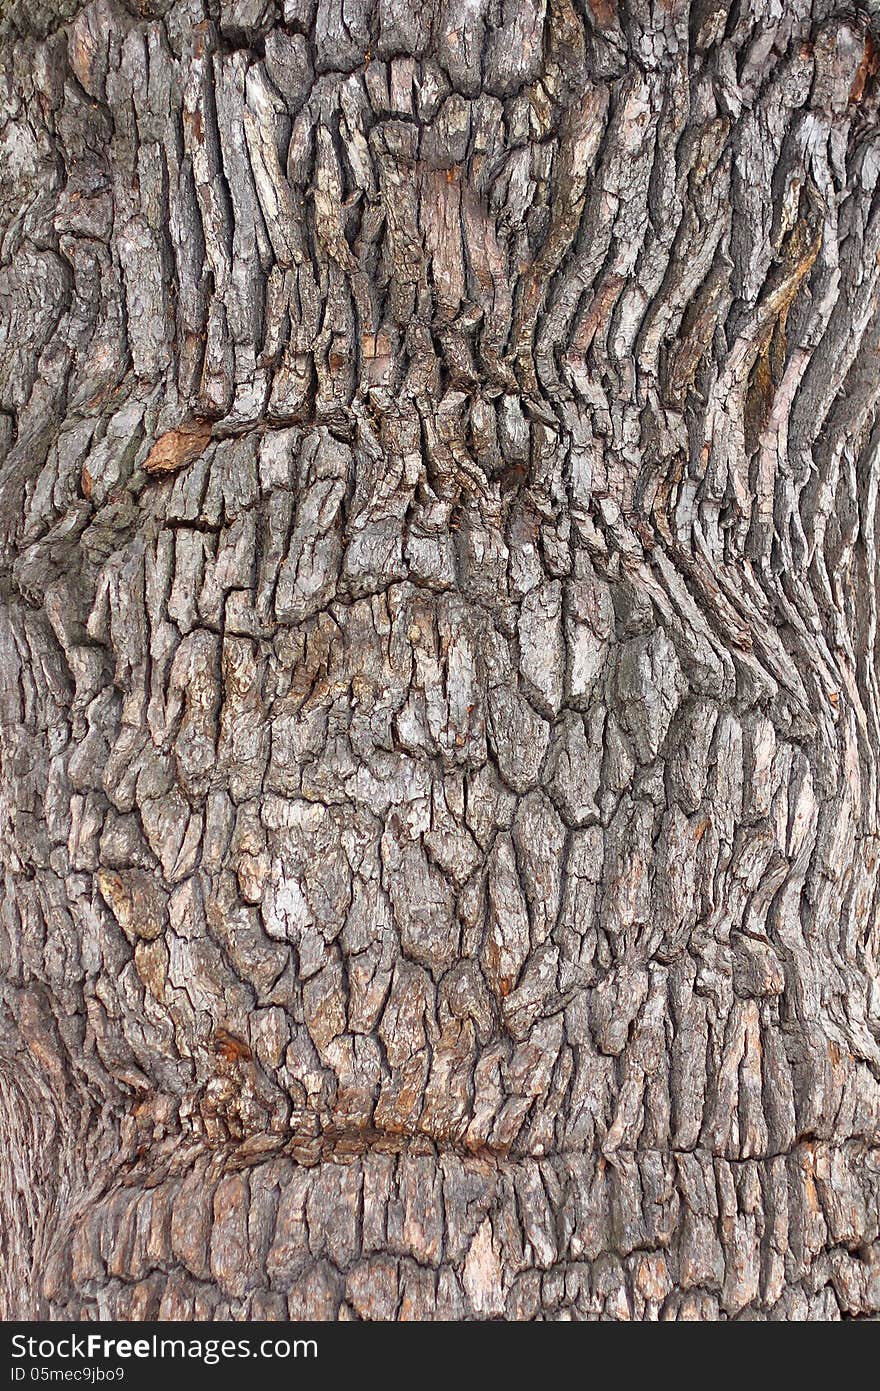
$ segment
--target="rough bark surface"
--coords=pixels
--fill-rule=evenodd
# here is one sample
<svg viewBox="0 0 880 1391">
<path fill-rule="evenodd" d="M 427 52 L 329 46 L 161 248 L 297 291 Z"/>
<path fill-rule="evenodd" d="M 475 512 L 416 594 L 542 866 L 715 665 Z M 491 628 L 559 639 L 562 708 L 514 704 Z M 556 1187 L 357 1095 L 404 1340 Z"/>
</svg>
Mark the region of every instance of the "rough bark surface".
<svg viewBox="0 0 880 1391">
<path fill-rule="evenodd" d="M 880 143 L 877 19 L 824 0 L 316 0 L 22 0 L 6 7 L 0 127 L 0 560 L 0 846 L 0 1314 L 60 1318 L 839 1318 L 880 1312 L 880 706 L 878 646 Z"/>
</svg>

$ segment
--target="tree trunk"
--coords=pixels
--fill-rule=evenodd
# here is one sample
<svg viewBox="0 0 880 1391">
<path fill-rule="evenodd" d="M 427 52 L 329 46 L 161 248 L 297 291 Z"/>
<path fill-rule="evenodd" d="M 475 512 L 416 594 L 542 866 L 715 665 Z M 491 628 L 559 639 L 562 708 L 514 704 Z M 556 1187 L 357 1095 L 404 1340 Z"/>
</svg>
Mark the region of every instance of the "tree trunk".
<svg viewBox="0 0 880 1391">
<path fill-rule="evenodd" d="M 0 1313 L 7 1318 L 839 1318 L 880 1313 L 880 639 L 879 635 L 880 45 L 871 13 L 821 0 L 296 0 L 19 0 L 6 8 L 2 85 L 1 676 Z"/>
</svg>

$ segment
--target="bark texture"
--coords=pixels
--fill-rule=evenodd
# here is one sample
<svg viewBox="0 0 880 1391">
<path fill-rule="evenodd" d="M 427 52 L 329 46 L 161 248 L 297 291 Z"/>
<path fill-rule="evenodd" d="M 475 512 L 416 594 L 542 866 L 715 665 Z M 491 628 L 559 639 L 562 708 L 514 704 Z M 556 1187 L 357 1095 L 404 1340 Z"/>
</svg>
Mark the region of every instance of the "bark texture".
<svg viewBox="0 0 880 1391">
<path fill-rule="evenodd" d="M 880 663 L 878 659 L 880 136 L 876 10 L 811 0 L 238 0 L 24 0 L 6 6 L 0 129 L 0 533 L 0 846 L 0 1312 L 7 1317 L 836 1319 L 880 1312 Z"/>
</svg>

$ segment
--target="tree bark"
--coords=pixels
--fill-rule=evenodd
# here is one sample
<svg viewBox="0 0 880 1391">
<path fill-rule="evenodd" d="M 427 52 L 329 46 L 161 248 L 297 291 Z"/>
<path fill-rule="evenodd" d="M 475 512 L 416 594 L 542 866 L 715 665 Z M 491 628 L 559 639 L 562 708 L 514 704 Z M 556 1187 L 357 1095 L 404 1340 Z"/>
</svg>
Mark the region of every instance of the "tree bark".
<svg viewBox="0 0 880 1391">
<path fill-rule="evenodd" d="M 6 7 L 0 140 L 1 681 L 0 1314 L 7 1318 L 840 1318 L 880 1313 L 880 662 L 878 658 L 880 147 L 877 10 L 811 0 L 142 0 L 24 0 Z"/>
</svg>

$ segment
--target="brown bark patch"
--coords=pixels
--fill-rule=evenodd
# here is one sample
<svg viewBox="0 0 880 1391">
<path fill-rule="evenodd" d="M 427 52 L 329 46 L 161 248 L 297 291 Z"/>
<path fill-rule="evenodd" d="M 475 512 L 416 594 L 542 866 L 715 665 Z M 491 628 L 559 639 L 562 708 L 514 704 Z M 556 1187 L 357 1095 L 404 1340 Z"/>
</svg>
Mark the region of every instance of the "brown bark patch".
<svg viewBox="0 0 880 1391">
<path fill-rule="evenodd" d="M 857 70 L 850 93 L 850 103 L 857 103 L 862 100 L 867 90 L 869 90 L 880 69 L 880 54 L 871 36 L 867 34 L 863 58 Z"/>
<path fill-rule="evenodd" d="M 110 871 L 99 868 L 96 878 L 99 891 L 125 934 L 132 943 L 137 940 L 152 941 L 161 935 L 165 921 L 165 895 L 149 874 L 141 870 Z"/>
<path fill-rule="evenodd" d="M 163 434 L 152 447 L 144 465 L 145 472 L 154 476 L 167 475 L 178 471 L 202 455 L 211 438 L 212 428 L 211 422 L 206 420 L 194 420 Z"/>
<path fill-rule="evenodd" d="M 617 16 L 617 8 L 615 0 L 588 0 L 588 7 L 598 25 L 602 28 L 610 28 L 614 23 Z"/>
<path fill-rule="evenodd" d="M 228 1062 L 240 1062 L 249 1061 L 252 1056 L 251 1049 L 242 1039 L 222 1028 L 218 1028 L 213 1035 L 212 1046 L 215 1055 Z"/>
</svg>

